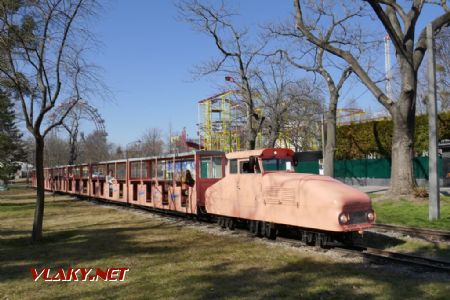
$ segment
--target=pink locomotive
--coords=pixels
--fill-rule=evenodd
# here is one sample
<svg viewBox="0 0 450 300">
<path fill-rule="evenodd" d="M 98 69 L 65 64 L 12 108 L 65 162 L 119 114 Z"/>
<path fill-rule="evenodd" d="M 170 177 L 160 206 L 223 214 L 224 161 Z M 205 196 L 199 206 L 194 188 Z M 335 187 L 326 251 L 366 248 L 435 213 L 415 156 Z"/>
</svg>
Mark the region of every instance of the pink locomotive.
<svg viewBox="0 0 450 300">
<path fill-rule="evenodd" d="M 268 148 L 258 150 L 242 151 L 225 154 L 219 151 L 197 151 L 165 156 L 101 162 L 71 166 L 62 166 L 45 169 L 45 186 L 47 190 L 125 203 L 165 211 L 169 211 L 197 216 L 201 218 L 216 218 L 221 226 L 233 229 L 237 224 L 249 227 L 250 231 L 256 235 L 274 239 L 279 228 L 288 228 L 297 230 L 305 242 L 324 245 L 333 240 L 345 240 L 352 234 L 371 227 L 375 219 L 370 198 L 365 194 L 330 177 L 294 172 L 295 161 L 293 150 L 281 148 Z"/>
</svg>

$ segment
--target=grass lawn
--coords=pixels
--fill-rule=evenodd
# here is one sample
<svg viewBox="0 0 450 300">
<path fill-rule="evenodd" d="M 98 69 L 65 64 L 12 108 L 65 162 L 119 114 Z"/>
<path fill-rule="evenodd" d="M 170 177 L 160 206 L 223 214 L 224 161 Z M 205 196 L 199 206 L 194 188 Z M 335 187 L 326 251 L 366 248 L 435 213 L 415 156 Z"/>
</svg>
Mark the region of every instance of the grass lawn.
<svg viewBox="0 0 450 300">
<path fill-rule="evenodd" d="M 96 205 L 86 202 L 72 200 L 65 196 L 47 197 L 45 210 L 44 231 L 45 241 L 38 245 L 30 245 L 29 240 L 34 208 L 33 196 L 30 190 L 16 189 L 16 193 L 0 193 L 0 299 L 66 299 L 71 298 L 100 299 L 104 298 L 181 299 L 249 298 L 358 299 L 446 299 L 450 293 L 450 283 L 447 277 L 405 272 L 398 268 L 372 266 L 350 259 L 337 258 L 330 254 L 291 248 L 258 240 L 240 235 L 207 233 L 192 226 L 186 226 L 183 221 L 176 221 L 141 213 Z M 33 281 L 29 268 L 34 267 L 67 268 L 71 267 L 126 267 L 130 269 L 124 282 L 53 282 Z"/>
<path fill-rule="evenodd" d="M 446 196 L 441 196 L 441 219 L 431 222 L 428 219 L 428 201 L 406 200 L 393 201 L 388 199 L 384 199 L 378 194 L 372 194 L 373 204 L 374 209 L 377 215 L 377 222 L 385 224 L 394 224 L 413 227 L 437 229 L 450 231 L 450 197 Z M 410 253 L 427 256 L 450 261 L 450 244 L 446 243 L 434 243 L 419 239 L 405 237 L 401 239 L 389 238 L 383 235 L 379 235 L 374 238 L 368 237 L 368 244 L 372 243 L 376 247 L 380 247 L 390 251 Z"/>
<path fill-rule="evenodd" d="M 428 219 L 428 201 L 417 201 L 401 200 L 397 201 L 383 200 L 377 200 L 381 197 L 374 197 L 373 207 L 377 215 L 377 223 L 394 224 L 415 227 L 438 229 L 450 231 L 450 197 L 441 196 L 441 216 L 439 220 L 430 222 Z"/>
</svg>

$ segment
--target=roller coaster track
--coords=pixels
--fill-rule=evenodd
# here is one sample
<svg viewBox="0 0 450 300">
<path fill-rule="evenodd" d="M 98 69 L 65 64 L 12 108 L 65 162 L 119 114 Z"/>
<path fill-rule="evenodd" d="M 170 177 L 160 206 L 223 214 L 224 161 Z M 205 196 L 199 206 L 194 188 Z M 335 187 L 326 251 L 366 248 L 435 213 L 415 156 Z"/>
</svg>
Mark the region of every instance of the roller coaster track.
<svg viewBox="0 0 450 300">
<path fill-rule="evenodd" d="M 388 232 L 388 231 L 397 232 L 415 237 L 419 237 L 431 241 L 450 241 L 450 232 L 448 231 L 436 230 L 419 228 L 399 226 L 395 225 L 383 224 L 374 224 L 373 228 L 381 231 Z"/>
</svg>

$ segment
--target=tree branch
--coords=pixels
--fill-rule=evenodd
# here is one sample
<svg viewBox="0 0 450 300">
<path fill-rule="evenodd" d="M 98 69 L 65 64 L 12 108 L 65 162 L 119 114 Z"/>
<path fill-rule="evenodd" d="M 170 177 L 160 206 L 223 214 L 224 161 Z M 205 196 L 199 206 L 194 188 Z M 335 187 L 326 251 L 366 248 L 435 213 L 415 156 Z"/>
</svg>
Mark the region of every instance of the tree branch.
<svg viewBox="0 0 450 300">
<path fill-rule="evenodd" d="M 352 69 L 371 91 L 380 103 L 385 106 L 390 111 L 393 105 L 392 100 L 387 97 L 381 90 L 371 79 L 365 70 L 361 66 L 354 56 L 350 52 L 337 48 L 313 35 L 305 24 L 303 20 L 303 15 L 300 0 L 294 0 L 294 6 L 296 14 L 296 26 L 298 30 L 302 32 L 309 41 L 318 47 L 322 48 L 335 55 L 345 60 L 352 68 Z"/>
<path fill-rule="evenodd" d="M 417 70 L 420 66 L 425 54 L 426 50 L 426 41 L 427 37 L 426 30 L 426 26 L 422 31 L 417 42 L 416 47 L 414 50 L 413 58 L 414 62 L 414 69 Z M 450 22 L 450 12 L 447 12 L 437 18 L 432 22 L 433 31 L 436 35 L 444 26 L 449 26 Z"/>
</svg>

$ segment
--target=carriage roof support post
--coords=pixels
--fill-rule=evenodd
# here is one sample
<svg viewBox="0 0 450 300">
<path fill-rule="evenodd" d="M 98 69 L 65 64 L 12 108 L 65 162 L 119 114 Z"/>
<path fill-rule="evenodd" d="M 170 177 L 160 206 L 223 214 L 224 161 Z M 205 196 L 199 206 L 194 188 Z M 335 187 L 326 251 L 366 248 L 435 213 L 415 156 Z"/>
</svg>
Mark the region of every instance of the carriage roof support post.
<svg viewBox="0 0 450 300">
<path fill-rule="evenodd" d="M 431 22 L 427 26 L 427 41 L 428 63 L 428 84 L 429 88 L 427 105 L 428 103 L 429 141 L 429 216 L 429 221 L 439 219 L 440 215 L 440 205 L 439 180 L 437 166 L 437 160 L 438 156 L 437 151 L 437 125 L 436 80 L 436 67 L 433 30 Z"/>
</svg>

